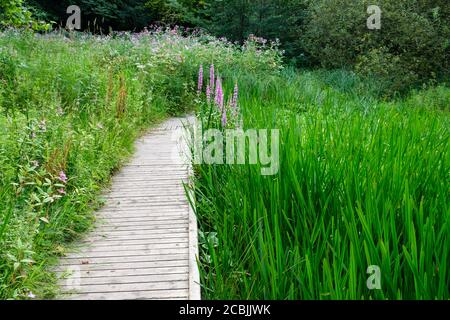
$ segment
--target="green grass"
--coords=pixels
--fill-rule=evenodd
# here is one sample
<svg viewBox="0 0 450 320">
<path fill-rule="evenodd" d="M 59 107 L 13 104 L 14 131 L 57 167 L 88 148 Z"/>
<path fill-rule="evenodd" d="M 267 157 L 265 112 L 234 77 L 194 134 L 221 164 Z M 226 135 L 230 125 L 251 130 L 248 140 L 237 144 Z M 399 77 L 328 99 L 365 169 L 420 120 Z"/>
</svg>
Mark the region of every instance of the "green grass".
<svg viewBox="0 0 450 320">
<path fill-rule="evenodd" d="M 66 34 L 54 33 L 40 35 L 11 30 L 0 34 L 0 299 L 50 298 L 56 295 L 55 276 L 49 271 L 59 256 L 64 255 L 67 244 L 89 230 L 95 218 L 94 210 L 103 204 L 99 194 L 112 175 L 132 152 L 135 139 L 146 129 L 170 115 L 184 114 L 193 108 L 195 99 L 196 74 L 200 63 L 215 63 L 219 66 L 229 65 L 226 71 L 240 70 L 251 73 L 268 71 L 279 67 L 279 56 L 276 51 L 267 51 L 263 57 L 259 55 L 254 44 L 250 43 L 241 48 L 205 35 L 183 37 L 173 30 L 136 34 L 116 34 L 105 37 L 96 37 L 81 33 Z M 61 170 L 68 176 L 67 184 L 60 179 Z"/>
<path fill-rule="evenodd" d="M 370 91 L 370 83 L 361 83 L 354 75 L 346 73 L 302 72 L 298 74 L 288 70 L 282 75 L 260 78 L 238 75 L 237 79 L 241 86 L 240 106 L 243 111 L 245 128 L 280 128 L 280 170 L 276 176 L 261 176 L 259 165 L 196 165 L 196 201 L 201 233 L 201 275 L 204 298 L 211 299 L 450 299 L 450 274 L 448 269 L 450 265 L 449 184 L 450 179 L 449 128 L 449 89 L 444 87 L 416 93 L 402 100 L 387 102 L 377 100 L 376 90 Z M 370 265 L 380 266 L 382 290 L 368 290 L 366 283 L 370 275 L 365 272 Z M 207 118 L 206 112 L 199 112 L 199 118 Z"/>
<path fill-rule="evenodd" d="M 207 65 L 214 63 L 223 77 L 228 96 L 238 80 L 245 128 L 279 128 L 281 133 L 280 170 L 276 176 L 261 176 L 259 166 L 195 166 L 195 192 L 200 229 L 202 293 L 206 299 L 449 299 L 449 227 L 449 88 L 442 86 L 419 92 L 393 102 L 378 100 L 379 89 L 375 83 L 345 71 L 326 71 L 306 72 L 282 68 L 279 51 L 250 42 L 241 47 L 203 35 L 184 37 L 169 31 L 150 34 L 93 37 L 86 34 L 57 34 L 35 35 L 25 32 L 7 31 L 0 37 L 0 299 L 50 298 L 56 294 L 55 277 L 49 270 L 71 241 L 90 229 L 95 218 L 94 210 L 103 204 L 98 194 L 132 151 L 135 139 L 150 126 L 173 114 L 183 114 L 197 106 L 200 118 L 204 118 L 203 101 L 196 96 L 196 74 L 201 63 L 207 79 Z M 383 290 L 369 291 L 366 286 L 368 265 L 380 265 Z M 220 128 L 220 120 L 215 112 L 212 125 Z M 67 184 L 59 178 L 61 170 L 68 176 Z"/>
<path fill-rule="evenodd" d="M 26 298 L 33 295 L 40 297 L 50 297 L 55 294 L 54 277 L 47 268 L 55 257 L 64 253 L 64 244 L 76 238 L 90 227 L 94 219 L 93 210 L 101 204 L 98 198 L 99 191 L 109 181 L 109 177 L 132 151 L 133 142 L 142 130 L 166 116 L 165 101 L 152 105 L 152 110 L 145 110 L 144 89 L 136 78 L 138 74 L 129 64 L 124 53 L 118 53 L 114 59 L 103 61 L 110 48 L 93 40 L 69 41 L 57 36 L 44 39 L 25 34 L 5 34 L 0 37 L 1 56 L 10 58 L 8 62 L 16 70 L 15 74 L 7 73 L 12 78 L 11 83 L 2 83 L 2 99 L 0 164 L 2 169 L 0 175 L 0 231 L 0 298 Z M 116 115 L 119 107 L 118 97 L 121 90 L 128 92 L 123 115 Z M 66 186 L 58 179 L 59 171 L 64 171 L 69 179 Z M 127 43 L 118 41 L 115 45 L 119 49 L 125 49 Z M 124 78 L 126 83 L 120 88 L 120 77 Z M 64 187 L 67 194 L 61 194 L 57 190 Z"/>
</svg>

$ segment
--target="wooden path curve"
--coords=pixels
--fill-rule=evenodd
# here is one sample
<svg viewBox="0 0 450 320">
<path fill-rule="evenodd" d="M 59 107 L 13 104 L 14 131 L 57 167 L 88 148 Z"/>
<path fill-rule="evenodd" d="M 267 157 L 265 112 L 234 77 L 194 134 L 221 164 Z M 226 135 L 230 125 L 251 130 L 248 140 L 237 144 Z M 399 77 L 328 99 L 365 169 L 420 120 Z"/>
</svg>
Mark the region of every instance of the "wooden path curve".
<svg viewBox="0 0 450 320">
<path fill-rule="evenodd" d="M 136 152 L 131 162 L 113 177 L 111 189 L 105 193 L 106 205 L 97 213 L 98 225 L 70 254 L 62 259 L 57 269 L 61 276 L 60 282 L 64 299 L 89 300 L 93 299 L 108 300 L 133 299 L 200 299 L 199 274 L 196 261 L 198 256 L 197 231 L 197 221 L 187 199 L 183 184 L 188 182 L 190 167 L 186 139 L 180 137 L 187 119 L 174 118 L 169 120 L 137 141 Z"/>
</svg>

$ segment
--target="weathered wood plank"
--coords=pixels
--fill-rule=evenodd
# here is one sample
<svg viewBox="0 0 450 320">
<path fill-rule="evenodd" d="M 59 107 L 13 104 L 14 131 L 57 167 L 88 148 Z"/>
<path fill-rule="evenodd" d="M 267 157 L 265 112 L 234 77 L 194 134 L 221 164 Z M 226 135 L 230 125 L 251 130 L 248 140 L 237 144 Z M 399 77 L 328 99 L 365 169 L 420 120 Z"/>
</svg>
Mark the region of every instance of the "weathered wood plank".
<svg viewBox="0 0 450 320">
<path fill-rule="evenodd" d="M 188 289 L 183 289 L 181 290 L 163 290 L 143 291 L 117 292 L 95 293 L 80 294 L 72 296 L 67 296 L 66 298 L 77 300 L 147 300 L 151 299 L 168 300 L 174 299 L 183 300 L 188 299 Z"/>
<path fill-rule="evenodd" d="M 110 270 L 82 270 L 81 267 L 78 271 L 80 278 L 98 278 L 121 277 L 144 276 L 160 275 L 181 274 L 188 274 L 189 270 L 188 266 L 186 265 L 184 266 L 165 267 L 143 268 L 114 269 Z M 73 269 L 72 268 L 68 274 L 73 275 Z M 60 280 L 64 283 L 68 279 L 64 278 Z M 65 271 L 69 269 L 63 270 L 63 269 L 59 271 Z"/>
<path fill-rule="evenodd" d="M 153 244 L 160 245 L 176 243 L 187 243 L 189 237 L 185 236 L 184 237 L 166 238 L 160 239 L 156 239 L 130 240 L 101 240 L 95 241 L 95 247 L 96 248 L 101 248 L 105 247 L 109 250 L 116 246 L 125 246 L 142 245 L 146 245 Z M 94 241 L 84 241 L 83 244 L 86 245 L 93 245 Z M 91 246 L 92 249 L 94 246 Z"/>
<path fill-rule="evenodd" d="M 163 226 L 166 228 L 155 228 L 151 230 L 144 230 L 122 231 L 102 231 L 101 229 L 97 230 L 92 233 L 93 236 L 101 236 L 111 238 L 119 236 L 127 236 L 131 238 L 135 236 L 144 236 L 151 235 L 164 234 L 163 235 L 168 233 L 173 234 L 185 234 L 188 230 L 188 226 L 177 226 L 179 225 L 173 227 L 169 226 Z"/>
<path fill-rule="evenodd" d="M 112 225 L 127 223 L 127 225 L 137 225 L 141 223 L 151 222 L 155 222 L 160 221 L 158 222 L 167 221 L 171 221 L 175 220 L 176 221 L 180 219 L 186 219 L 188 216 L 185 214 L 177 214 L 175 215 L 152 216 L 132 217 L 128 217 L 128 218 L 112 216 L 108 218 L 109 224 Z M 99 219 L 97 220 L 101 223 L 104 219 Z"/>
<path fill-rule="evenodd" d="M 182 243 L 178 242 L 178 243 L 153 244 L 133 245 L 128 245 L 109 247 L 105 246 L 86 248 L 81 248 L 79 251 L 86 255 L 84 257 L 88 258 L 90 254 L 90 256 L 102 257 L 111 256 L 135 256 L 139 254 L 151 254 L 149 253 L 155 250 L 159 250 L 163 251 L 165 250 L 180 249 L 188 249 L 188 243 Z M 74 259 L 77 257 L 73 255 Z"/>
<path fill-rule="evenodd" d="M 137 236 L 119 235 L 114 236 L 112 235 L 98 235 L 92 234 L 89 238 L 84 240 L 83 242 L 90 242 L 92 243 L 98 241 L 115 241 L 128 240 L 132 241 L 136 240 L 159 239 L 167 239 L 182 238 L 187 236 L 186 232 L 181 233 L 161 234 L 154 233 L 152 234 L 136 235 Z"/>
<path fill-rule="evenodd" d="M 171 260 L 149 261 L 133 261 L 111 262 L 92 264 L 87 265 L 79 263 L 75 263 L 74 261 L 66 265 L 61 265 L 56 268 L 55 271 L 62 273 L 69 271 L 77 270 L 89 272 L 96 271 L 110 272 L 116 270 L 121 270 L 142 269 L 147 270 L 150 272 L 154 269 L 159 269 L 175 267 L 188 266 L 189 261 L 187 255 L 185 259 Z"/>
<path fill-rule="evenodd" d="M 138 275 L 136 274 L 124 276 L 117 276 L 89 277 L 81 277 L 77 283 L 76 286 L 80 286 L 82 291 L 87 287 L 116 285 L 137 284 L 149 283 L 174 282 L 187 282 L 188 278 L 188 271 L 183 273 L 162 274 L 144 275 Z M 74 286 L 70 281 L 62 282 L 59 284 L 63 289 L 67 289 L 71 290 Z"/>
</svg>

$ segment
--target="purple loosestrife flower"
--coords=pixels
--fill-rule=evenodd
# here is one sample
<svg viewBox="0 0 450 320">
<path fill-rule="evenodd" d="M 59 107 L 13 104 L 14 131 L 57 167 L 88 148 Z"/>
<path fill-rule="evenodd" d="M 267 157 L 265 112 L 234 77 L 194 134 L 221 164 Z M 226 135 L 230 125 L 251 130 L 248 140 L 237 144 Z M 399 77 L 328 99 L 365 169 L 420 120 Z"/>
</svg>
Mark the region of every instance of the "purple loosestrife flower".
<svg viewBox="0 0 450 320">
<path fill-rule="evenodd" d="M 67 183 L 67 177 L 65 173 L 63 172 L 65 171 L 61 171 L 59 174 L 59 180 L 64 183 Z"/>
<path fill-rule="evenodd" d="M 219 77 L 217 77 L 215 87 L 215 92 L 214 99 L 215 97 L 215 102 L 218 106 L 219 89 Z"/>
<path fill-rule="evenodd" d="M 197 92 L 199 96 L 200 95 L 202 91 L 203 87 L 203 65 L 200 65 L 198 80 L 198 88 Z"/>
<path fill-rule="evenodd" d="M 211 102 L 211 90 L 210 85 L 207 85 L 206 90 L 206 95 L 208 106 Z"/>
<path fill-rule="evenodd" d="M 232 108 L 235 109 L 237 108 L 238 96 L 238 86 L 237 82 L 236 82 L 234 90 L 234 92 L 231 105 L 232 105 Z"/>
<path fill-rule="evenodd" d="M 215 75 L 214 64 L 211 64 L 210 71 L 210 87 L 211 91 L 214 91 L 215 87 L 214 88 Z"/>
<path fill-rule="evenodd" d="M 227 121 L 227 115 L 226 108 L 223 108 L 222 115 L 222 127 L 226 127 Z"/>
<path fill-rule="evenodd" d="M 222 85 L 222 81 L 220 77 L 217 78 L 216 87 L 216 93 L 215 102 L 221 111 L 223 111 L 224 103 L 224 95 Z"/>
<path fill-rule="evenodd" d="M 215 101 L 217 104 L 217 101 L 219 93 L 219 78 L 217 78 L 215 86 L 215 93 L 214 98 L 215 96 Z"/>
</svg>

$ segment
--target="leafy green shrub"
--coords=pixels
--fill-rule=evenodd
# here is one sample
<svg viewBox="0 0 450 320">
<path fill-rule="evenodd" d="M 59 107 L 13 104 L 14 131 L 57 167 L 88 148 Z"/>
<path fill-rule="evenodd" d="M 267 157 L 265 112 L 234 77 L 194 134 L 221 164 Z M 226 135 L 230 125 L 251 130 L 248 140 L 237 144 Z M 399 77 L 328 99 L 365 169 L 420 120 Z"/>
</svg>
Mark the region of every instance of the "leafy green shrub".
<svg viewBox="0 0 450 320">
<path fill-rule="evenodd" d="M 369 30 L 366 23 L 369 16 L 366 11 L 371 1 L 352 0 L 348 1 L 336 0 L 320 0 L 311 3 L 308 23 L 305 29 L 305 44 L 309 52 L 323 66 L 329 68 L 353 67 L 361 74 L 378 77 L 385 82 L 383 90 L 387 94 L 404 91 L 409 88 L 431 81 L 436 81 L 450 75 L 449 69 L 450 53 L 450 2 L 443 0 L 426 1 L 416 0 L 380 0 L 377 4 L 381 9 L 381 30 Z"/>
<path fill-rule="evenodd" d="M 0 0 L 0 28 L 9 27 L 23 27 L 30 28 L 34 30 L 47 30 L 51 27 L 44 22 L 35 20 L 32 16 L 32 12 L 26 7 L 23 0 Z"/>
<path fill-rule="evenodd" d="M 17 62 L 14 58 L 14 55 L 10 52 L 0 48 L 0 107 L 4 106 L 3 107 L 6 112 L 12 108 L 12 103 L 13 93 L 15 89 L 14 85 L 16 81 L 17 67 Z"/>
</svg>

